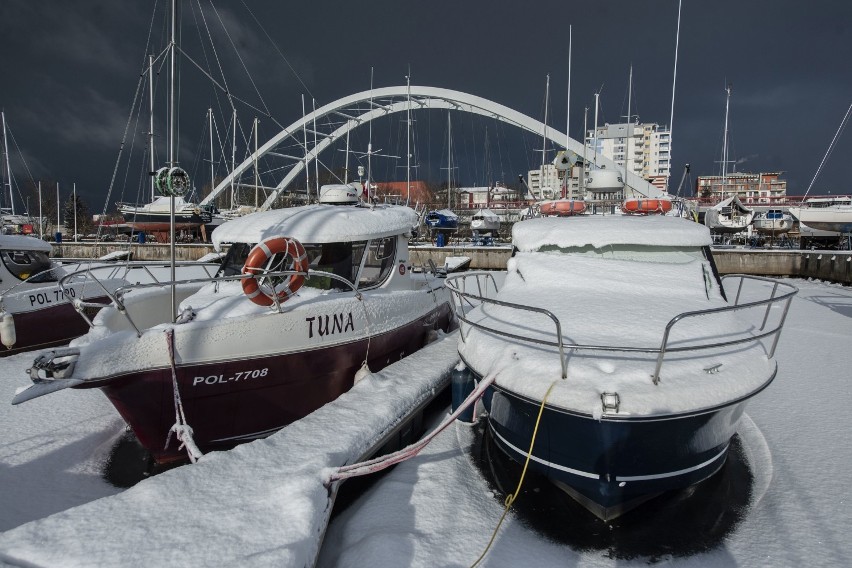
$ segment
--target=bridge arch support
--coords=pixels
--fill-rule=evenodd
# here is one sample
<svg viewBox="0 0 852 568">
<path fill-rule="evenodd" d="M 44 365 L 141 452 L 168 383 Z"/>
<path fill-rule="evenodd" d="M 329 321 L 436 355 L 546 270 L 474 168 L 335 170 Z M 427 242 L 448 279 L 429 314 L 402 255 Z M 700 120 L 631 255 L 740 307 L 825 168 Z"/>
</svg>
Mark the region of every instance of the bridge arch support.
<svg viewBox="0 0 852 568">
<path fill-rule="evenodd" d="M 569 138 L 563 133 L 513 109 L 481 97 L 458 91 L 435 87 L 403 85 L 376 89 L 353 94 L 322 106 L 286 127 L 241 163 L 202 200 L 201 205 L 209 204 L 239 181 L 244 173 L 251 171 L 258 159 L 271 156 L 290 161 L 289 166 L 281 169 L 286 171 L 259 209 L 268 210 L 278 197 L 324 150 L 356 128 L 378 118 L 408 110 L 435 109 L 451 109 L 492 118 L 537 135 L 544 135 L 555 145 L 581 157 L 584 151 L 582 143 Z M 637 196 L 658 195 L 659 190 L 637 175 L 627 172 L 627 184 Z M 280 147 L 294 142 L 302 148 L 303 156 L 286 155 L 275 151 Z M 596 162 L 610 169 L 619 168 L 612 160 L 598 154 Z"/>
</svg>

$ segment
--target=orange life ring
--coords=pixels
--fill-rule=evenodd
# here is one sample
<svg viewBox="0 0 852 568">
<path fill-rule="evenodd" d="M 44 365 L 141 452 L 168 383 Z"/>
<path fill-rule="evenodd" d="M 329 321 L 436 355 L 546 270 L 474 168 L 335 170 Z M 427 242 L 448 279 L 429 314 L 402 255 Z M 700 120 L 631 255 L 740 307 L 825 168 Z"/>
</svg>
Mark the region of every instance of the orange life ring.
<svg viewBox="0 0 852 568">
<path fill-rule="evenodd" d="M 296 293 L 304 282 L 304 275 L 298 274 L 289 276 L 280 284 L 276 286 L 262 286 L 257 280 L 258 272 L 262 270 L 273 256 L 283 253 L 294 260 L 291 270 L 302 272 L 307 272 L 309 264 L 305 248 L 297 239 L 290 237 L 273 237 L 264 240 L 253 247 L 249 253 L 241 273 L 250 275 L 250 277 L 242 279 L 242 285 L 243 291 L 252 302 L 262 306 L 269 306 L 274 303 L 273 295 L 277 295 L 279 302 L 284 302 Z"/>
</svg>

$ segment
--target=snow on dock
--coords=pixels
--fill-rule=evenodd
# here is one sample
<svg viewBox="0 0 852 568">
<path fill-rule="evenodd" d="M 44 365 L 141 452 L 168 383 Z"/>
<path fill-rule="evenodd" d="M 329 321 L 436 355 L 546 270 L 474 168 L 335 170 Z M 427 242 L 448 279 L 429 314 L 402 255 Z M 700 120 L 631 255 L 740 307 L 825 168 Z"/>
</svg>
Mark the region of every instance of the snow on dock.
<svg viewBox="0 0 852 568">
<path fill-rule="evenodd" d="M 0 561 L 14 565 L 61 566 L 163 566 L 194 565 L 313 566 L 332 507 L 334 494 L 322 484 L 330 469 L 360 460 L 385 442 L 414 410 L 428 403 L 448 382 L 450 371 L 457 361 L 457 333 L 452 333 L 384 370 L 367 376 L 340 398 L 272 436 L 228 451 L 208 454 L 195 465 L 177 468 L 143 481 L 125 492 L 104 498 L 37 520 L 0 534 Z"/>
</svg>

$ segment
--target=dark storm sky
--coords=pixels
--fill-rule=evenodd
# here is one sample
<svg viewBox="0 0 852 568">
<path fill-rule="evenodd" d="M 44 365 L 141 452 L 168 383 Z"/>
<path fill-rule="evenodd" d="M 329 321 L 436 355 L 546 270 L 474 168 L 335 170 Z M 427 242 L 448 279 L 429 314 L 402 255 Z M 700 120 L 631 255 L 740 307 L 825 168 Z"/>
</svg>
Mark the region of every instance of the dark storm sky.
<svg viewBox="0 0 852 568">
<path fill-rule="evenodd" d="M 409 64 L 414 84 L 450 88 L 487 98 L 542 120 L 545 74 L 551 73 L 550 126 L 565 129 L 568 64 L 568 23 L 573 26 L 571 137 L 581 138 L 584 106 L 593 106 L 593 93 L 602 86 L 600 122 L 618 122 L 626 111 L 628 68 L 634 67 L 633 110 L 642 121 L 669 124 L 678 0 L 556 1 L 337 1 L 293 2 L 266 0 L 215 1 L 217 15 L 208 0 L 200 0 L 232 91 L 257 106 L 265 104 L 283 125 L 301 116 L 301 93 L 315 97 L 318 106 L 369 88 L 370 67 L 375 67 L 375 86 L 403 85 Z M 739 160 L 738 171 L 784 171 L 791 195 L 804 193 L 852 98 L 852 1 L 720 0 L 684 0 L 683 5 L 674 118 L 673 185 L 677 186 L 685 162 L 692 163 L 692 176 L 718 173 L 725 108 L 725 83 L 733 84 L 730 113 L 731 159 Z M 145 55 L 154 2 L 123 0 L 1 0 L 0 11 L 0 104 L 35 179 L 59 181 L 64 194 L 75 180 L 79 191 L 97 211 L 105 200 Z M 218 106 L 208 82 L 184 63 L 181 103 L 182 164 L 196 151 L 207 106 Z M 852 132 L 844 132 L 811 193 L 850 193 L 848 163 L 852 156 Z M 198 41 L 199 0 L 183 0 L 183 46 L 196 60 L 205 60 Z M 506 177 L 513 178 L 541 158 L 511 139 L 505 145 L 520 148 Z M 152 46 L 162 46 L 164 0 L 160 0 L 153 21 Z M 135 195 L 138 182 L 119 170 L 114 194 Z M 225 37 L 219 18 L 223 21 L 263 100 L 258 95 Z M 14 175 L 22 185 L 27 178 L 11 139 Z M 275 133 L 269 120 L 265 120 L 260 142 Z M 239 109 L 247 131 L 254 111 Z M 440 171 L 438 143 L 429 168 Z M 461 170 L 461 184 L 476 183 Z M 254 18 L 260 21 L 275 43 L 267 39 Z M 285 55 L 297 74 L 290 70 L 275 46 Z"/>
</svg>

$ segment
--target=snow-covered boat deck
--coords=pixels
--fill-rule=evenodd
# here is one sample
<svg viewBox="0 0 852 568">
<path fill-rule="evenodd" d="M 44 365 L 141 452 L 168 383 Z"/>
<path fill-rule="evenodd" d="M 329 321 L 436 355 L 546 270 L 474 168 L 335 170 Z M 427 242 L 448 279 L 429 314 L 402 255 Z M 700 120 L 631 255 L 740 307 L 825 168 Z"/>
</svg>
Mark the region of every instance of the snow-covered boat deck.
<svg viewBox="0 0 852 568">
<path fill-rule="evenodd" d="M 14 565 L 41 566 L 214 566 L 313 566 L 334 503 L 334 494 L 323 483 L 332 468 L 359 461 L 379 448 L 414 411 L 429 402 L 448 383 L 450 371 L 457 361 L 457 333 L 452 333 L 397 363 L 362 379 L 351 391 L 273 436 L 228 451 L 208 454 L 195 465 L 177 468 L 143 481 L 123 492 L 70 509 L 0 534 L 0 561 Z"/>
<path fill-rule="evenodd" d="M 172 470 L 122 492 L 102 478 L 108 456 L 125 425 L 106 398 L 93 392 L 69 389 L 15 408 L 8 404 L 16 388 L 29 384 L 24 371 L 32 361 L 32 354 L 13 355 L 0 362 L 0 448 L 0 564 L 19 566 L 221 566 L 304 566 L 312 563 L 328 508 L 328 494 L 320 483 L 325 469 L 360 453 L 347 445 L 357 439 L 362 452 L 371 443 L 361 438 L 362 425 L 378 424 L 377 416 L 398 405 L 411 378 L 455 361 L 455 339 L 451 337 L 360 383 L 331 407 L 265 440 L 204 458 L 199 464 Z M 852 416 L 848 385 L 850 374 L 849 339 L 852 335 L 852 288 L 812 281 L 791 280 L 801 290 L 793 300 L 777 354 L 779 374 L 771 386 L 749 403 L 738 433 L 752 481 L 738 524 L 712 547 L 684 556 L 662 549 L 653 556 L 619 555 L 619 550 L 577 547 L 551 540 L 529 526 L 520 515 L 510 511 L 485 561 L 486 566 L 571 566 L 587 568 L 637 567 L 652 564 L 690 568 L 733 566 L 845 566 L 852 557 L 852 541 L 847 537 L 852 514 L 847 498 L 852 445 L 844 442 Z M 398 465 L 331 521 L 316 565 L 340 567 L 385 566 L 470 566 L 485 548 L 503 511 L 503 500 L 474 465 L 469 451 L 474 429 L 460 424 L 445 431 L 415 458 Z"/>
</svg>

